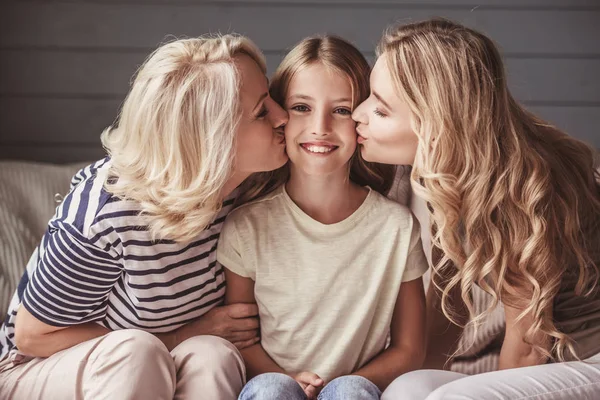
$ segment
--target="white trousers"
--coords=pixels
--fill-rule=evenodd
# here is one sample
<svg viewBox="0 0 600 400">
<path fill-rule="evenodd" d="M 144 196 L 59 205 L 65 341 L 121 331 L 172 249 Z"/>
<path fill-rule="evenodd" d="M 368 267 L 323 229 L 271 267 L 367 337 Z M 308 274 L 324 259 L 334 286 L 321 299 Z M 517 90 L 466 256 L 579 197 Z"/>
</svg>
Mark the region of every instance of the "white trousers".
<svg viewBox="0 0 600 400">
<path fill-rule="evenodd" d="M 382 396 L 381 400 L 522 400 L 600 400 L 600 353 L 584 361 L 547 364 L 536 366 L 497 371 L 470 376 L 455 372 L 439 370 L 418 370 L 405 374 L 393 381 Z"/>
</svg>

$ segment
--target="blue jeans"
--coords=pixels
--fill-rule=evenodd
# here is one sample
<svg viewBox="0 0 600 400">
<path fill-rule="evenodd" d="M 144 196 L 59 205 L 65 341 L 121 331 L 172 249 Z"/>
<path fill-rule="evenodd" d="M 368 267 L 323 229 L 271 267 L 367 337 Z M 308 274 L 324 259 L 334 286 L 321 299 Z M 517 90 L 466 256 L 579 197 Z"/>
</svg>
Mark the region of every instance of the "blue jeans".
<svg viewBox="0 0 600 400">
<path fill-rule="evenodd" d="M 301 386 L 293 379 L 287 375 L 278 373 L 265 373 L 257 376 L 248 382 L 243 389 L 238 400 L 308 400 Z M 318 400 L 379 400 L 381 393 L 377 386 L 364 377 L 353 375 L 348 375 L 337 378 L 333 380 L 324 387 L 318 396 Z"/>
</svg>

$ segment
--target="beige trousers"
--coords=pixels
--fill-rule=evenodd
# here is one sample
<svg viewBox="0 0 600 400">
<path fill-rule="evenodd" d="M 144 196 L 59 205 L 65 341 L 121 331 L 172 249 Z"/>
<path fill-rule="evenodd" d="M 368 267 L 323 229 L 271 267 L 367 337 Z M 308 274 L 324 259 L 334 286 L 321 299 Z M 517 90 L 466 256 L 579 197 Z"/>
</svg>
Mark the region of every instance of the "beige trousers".
<svg viewBox="0 0 600 400">
<path fill-rule="evenodd" d="M 37 358 L 23 364 L 13 365 L 8 359 L 0 363 L 0 400 L 69 399 L 117 400 L 122 399 L 164 400 L 181 399 L 236 400 L 245 382 L 245 370 L 242 357 L 235 347 L 226 340 L 213 336 L 199 336 L 186 340 L 169 353 L 161 341 L 145 331 L 131 329 L 115 331 L 101 337 L 59 352 L 48 358 Z"/>
</svg>

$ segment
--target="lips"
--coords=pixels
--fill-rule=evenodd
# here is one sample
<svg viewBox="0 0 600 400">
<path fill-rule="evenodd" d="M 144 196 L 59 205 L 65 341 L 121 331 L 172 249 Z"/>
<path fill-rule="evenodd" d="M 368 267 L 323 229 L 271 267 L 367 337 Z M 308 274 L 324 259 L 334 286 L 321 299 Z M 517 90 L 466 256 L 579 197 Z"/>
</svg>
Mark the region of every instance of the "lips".
<svg viewBox="0 0 600 400">
<path fill-rule="evenodd" d="M 305 150 L 310 153 L 317 154 L 328 154 L 336 150 L 339 146 L 334 145 L 330 143 L 324 142 L 311 142 L 307 143 L 301 143 L 300 146 Z"/>
<path fill-rule="evenodd" d="M 362 133 L 358 130 L 357 129 L 357 134 L 358 134 L 357 138 L 357 142 L 360 144 L 367 140 L 367 137 L 361 134 Z"/>
</svg>

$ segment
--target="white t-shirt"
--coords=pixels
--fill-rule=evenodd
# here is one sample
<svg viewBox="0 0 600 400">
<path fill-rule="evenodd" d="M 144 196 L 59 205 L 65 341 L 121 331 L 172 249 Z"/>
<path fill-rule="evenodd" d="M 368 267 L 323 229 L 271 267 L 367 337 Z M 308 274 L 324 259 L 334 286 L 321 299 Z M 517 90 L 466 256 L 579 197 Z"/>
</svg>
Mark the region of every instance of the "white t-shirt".
<svg viewBox="0 0 600 400">
<path fill-rule="evenodd" d="M 225 222 L 218 245 L 217 260 L 234 273 L 255 280 L 255 296 L 259 308 L 262 346 L 278 365 L 288 372 L 312 371 L 326 381 L 354 372 L 384 350 L 401 282 L 420 278 L 428 267 L 421 243 L 419 225 L 409 209 L 371 190 L 362 205 L 349 217 L 338 223 L 326 225 L 311 218 L 296 205 L 282 187 L 261 200 L 245 205 L 232 212 Z"/>
</svg>

